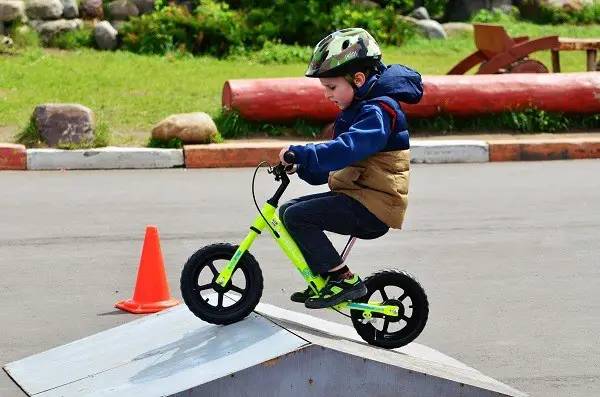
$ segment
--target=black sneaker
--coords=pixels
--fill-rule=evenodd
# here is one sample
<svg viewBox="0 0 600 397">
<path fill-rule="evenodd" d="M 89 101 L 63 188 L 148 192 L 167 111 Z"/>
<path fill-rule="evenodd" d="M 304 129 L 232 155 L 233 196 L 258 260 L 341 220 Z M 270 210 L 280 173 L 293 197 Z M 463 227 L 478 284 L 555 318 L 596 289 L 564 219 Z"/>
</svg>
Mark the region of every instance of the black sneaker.
<svg viewBox="0 0 600 397">
<path fill-rule="evenodd" d="M 304 291 L 300 291 L 296 292 L 293 293 L 290 298 L 293 302 L 301 303 L 305 303 L 306 300 L 312 296 L 317 296 L 314 292 L 311 287 L 307 287 Z"/>
<path fill-rule="evenodd" d="M 349 279 L 335 280 L 329 280 L 328 282 L 320 292 L 319 296 L 309 298 L 305 300 L 305 307 L 313 309 L 317 309 L 329 307 L 348 301 L 360 298 L 367 294 L 367 290 L 366 286 L 362 281 L 359 276 L 355 274 L 353 278 Z"/>
</svg>

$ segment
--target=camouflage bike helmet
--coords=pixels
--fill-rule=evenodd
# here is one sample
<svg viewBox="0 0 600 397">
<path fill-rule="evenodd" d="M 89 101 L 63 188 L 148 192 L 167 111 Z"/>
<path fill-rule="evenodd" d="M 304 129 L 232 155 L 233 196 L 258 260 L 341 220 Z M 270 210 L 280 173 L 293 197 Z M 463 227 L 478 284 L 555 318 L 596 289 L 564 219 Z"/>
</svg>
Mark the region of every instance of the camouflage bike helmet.
<svg viewBox="0 0 600 397">
<path fill-rule="evenodd" d="M 328 77 L 347 76 L 358 71 L 362 68 L 377 65 L 380 61 L 382 54 L 380 49 L 375 39 L 365 30 L 361 28 L 347 28 L 332 33 L 320 41 L 315 48 L 305 75 L 307 77 Z"/>
</svg>

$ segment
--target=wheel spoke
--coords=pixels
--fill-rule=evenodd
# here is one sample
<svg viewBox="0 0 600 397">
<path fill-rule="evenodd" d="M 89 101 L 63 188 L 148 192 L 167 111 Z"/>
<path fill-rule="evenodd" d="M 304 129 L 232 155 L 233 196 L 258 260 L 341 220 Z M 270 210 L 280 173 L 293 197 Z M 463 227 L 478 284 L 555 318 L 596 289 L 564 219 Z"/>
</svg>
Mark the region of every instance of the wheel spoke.
<svg viewBox="0 0 600 397">
<path fill-rule="evenodd" d="M 380 293 L 382 297 L 383 301 L 387 301 L 388 299 L 388 297 L 384 289 L 384 287 L 381 287 L 381 289 L 379 289 Z"/>
<path fill-rule="evenodd" d="M 401 302 L 405 299 L 408 295 L 406 291 L 403 292 L 403 293 L 397 300 Z"/>
<path fill-rule="evenodd" d="M 198 286 L 197 290 L 200 291 L 206 290 L 211 288 L 213 287 L 213 283 L 208 283 L 210 284 L 206 284 L 199 286 Z"/>
<path fill-rule="evenodd" d="M 404 320 L 408 324 L 406 325 L 411 326 L 412 322 L 413 324 L 415 320 L 413 317 L 408 317 L 404 315 L 399 317 Z"/>
<path fill-rule="evenodd" d="M 245 293 L 244 292 L 244 289 L 243 289 L 232 284 L 230 289 L 233 291 L 237 292 L 241 294 Z"/>
<path fill-rule="evenodd" d="M 389 319 L 385 318 L 384 320 L 384 324 L 382 330 L 383 333 L 387 333 L 388 331 L 388 327 L 390 322 Z"/>
<path fill-rule="evenodd" d="M 214 265 L 214 263 L 212 262 L 207 266 L 209 266 L 214 276 L 218 276 L 219 273 Z"/>
<path fill-rule="evenodd" d="M 223 301 L 224 293 L 218 293 L 218 299 L 217 308 L 219 309 L 223 309 Z"/>
</svg>

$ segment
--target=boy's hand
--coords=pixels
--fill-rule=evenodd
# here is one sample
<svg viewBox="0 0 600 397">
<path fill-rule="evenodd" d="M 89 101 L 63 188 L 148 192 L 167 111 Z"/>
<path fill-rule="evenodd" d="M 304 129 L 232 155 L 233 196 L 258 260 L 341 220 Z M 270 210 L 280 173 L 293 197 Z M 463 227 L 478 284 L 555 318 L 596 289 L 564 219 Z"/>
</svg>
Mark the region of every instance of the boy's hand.
<svg viewBox="0 0 600 397">
<path fill-rule="evenodd" d="M 289 165 L 285 167 L 285 169 L 286 173 L 290 175 L 296 173 L 297 171 L 297 165 L 295 164 L 291 165 Z"/>
<path fill-rule="evenodd" d="M 290 146 L 285 146 L 287 147 L 282 148 L 279 154 L 279 158 L 282 164 L 285 166 L 289 165 L 289 163 L 285 162 L 284 158 L 284 154 L 288 151 Z"/>
</svg>

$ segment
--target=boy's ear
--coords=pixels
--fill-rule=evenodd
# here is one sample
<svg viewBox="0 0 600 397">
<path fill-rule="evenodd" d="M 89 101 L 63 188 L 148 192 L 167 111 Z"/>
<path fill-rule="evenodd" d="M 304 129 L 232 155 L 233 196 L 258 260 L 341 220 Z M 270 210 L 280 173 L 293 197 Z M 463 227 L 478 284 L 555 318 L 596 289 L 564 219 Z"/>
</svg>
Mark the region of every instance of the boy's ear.
<svg viewBox="0 0 600 397">
<path fill-rule="evenodd" d="M 355 84 L 357 88 L 360 88 L 366 81 L 366 77 L 364 73 L 360 72 L 354 74 L 354 78 L 353 79 Z"/>
</svg>

